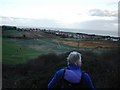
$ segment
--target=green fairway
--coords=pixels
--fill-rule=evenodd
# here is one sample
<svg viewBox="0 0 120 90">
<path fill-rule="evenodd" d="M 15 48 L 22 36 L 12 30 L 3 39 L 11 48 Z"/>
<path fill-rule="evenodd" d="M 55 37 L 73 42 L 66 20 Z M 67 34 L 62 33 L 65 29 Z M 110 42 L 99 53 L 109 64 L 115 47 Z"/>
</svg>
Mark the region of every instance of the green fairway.
<svg viewBox="0 0 120 90">
<path fill-rule="evenodd" d="M 21 64 L 27 62 L 27 61 L 36 57 L 40 55 L 41 53 L 35 50 L 28 48 L 23 47 L 17 44 L 16 43 L 16 42 L 11 39 L 7 39 L 5 38 L 3 39 L 2 48 L 2 63 L 7 64 Z"/>
<path fill-rule="evenodd" d="M 39 56 L 43 54 L 54 53 L 58 54 L 62 53 L 75 49 L 75 47 L 72 47 L 58 43 L 53 41 L 54 40 L 48 39 L 27 39 L 29 40 L 21 39 L 17 39 L 3 38 L 2 49 L 2 62 L 5 64 L 21 64 L 25 63 L 30 60 Z"/>
<path fill-rule="evenodd" d="M 75 48 L 70 46 L 64 45 L 61 43 L 60 43 L 53 41 L 55 39 L 32 39 L 30 40 L 19 40 L 19 42 L 17 42 L 21 45 L 25 45 L 23 46 L 28 47 L 41 52 L 46 53 L 44 54 L 50 53 L 54 53 L 58 54 L 63 53 L 67 51 L 69 51 L 75 49 Z"/>
</svg>

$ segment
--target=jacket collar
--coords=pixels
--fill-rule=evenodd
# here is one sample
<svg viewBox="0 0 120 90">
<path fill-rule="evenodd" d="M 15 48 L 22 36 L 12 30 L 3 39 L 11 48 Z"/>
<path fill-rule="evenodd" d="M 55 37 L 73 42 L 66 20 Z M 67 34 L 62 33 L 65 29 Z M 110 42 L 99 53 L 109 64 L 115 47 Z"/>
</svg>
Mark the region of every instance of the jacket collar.
<svg viewBox="0 0 120 90">
<path fill-rule="evenodd" d="M 80 66 L 72 65 L 73 64 L 69 65 L 68 64 L 68 68 L 72 69 L 73 70 L 77 70 L 77 69 L 81 70 Z"/>
</svg>

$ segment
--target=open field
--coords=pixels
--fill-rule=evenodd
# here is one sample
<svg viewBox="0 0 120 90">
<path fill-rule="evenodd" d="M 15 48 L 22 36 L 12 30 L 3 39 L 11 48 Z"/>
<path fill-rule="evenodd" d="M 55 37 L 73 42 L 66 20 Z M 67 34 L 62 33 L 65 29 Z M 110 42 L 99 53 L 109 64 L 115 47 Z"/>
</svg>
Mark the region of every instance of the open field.
<svg viewBox="0 0 120 90">
<path fill-rule="evenodd" d="M 23 32 L 20 32 L 16 30 L 4 30 L 3 32 L 2 30 L 2 35 L 5 36 L 22 36 L 23 34 Z"/>
<path fill-rule="evenodd" d="M 62 40 L 58 42 L 71 46 L 75 46 L 75 47 L 79 45 L 79 48 L 98 48 L 111 49 L 120 47 L 117 43 L 111 42 L 110 44 L 110 42 L 96 41 L 82 41 L 78 40 L 80 41 L 76 40 Z"/>
<path fill-rule="evenodd" d="M 16 43 L 15 41 L 11 39 L 3 38 L 2 47 L 2 63 L 7 64 L 19 64 L 27 62 L 27 60 L 29 60 L 35 58 L 41 54 L 41 53 L 32 49 L 23 47 L 17 44 Z"/>
<path fill-rule="evenodd" d="M 79 45 L 79 48 L 98 48 L 111 49 L 120 47 L 118 44 L 118 42 L 116 42 L 105 40 L 107 41 L 103 40 L 105 41 L 99 40 L 87 40 L 89 41 L 85 40 L 81 40 L 73 38 L 61 38 L 54 35 L 48 34 L 41 31 L 37 32 L 31 31 L 27 32 L 29 31 L 22 31 L 10 30 L 7 30 L 3 31 L 3 36 L 9 36 L 16 37 L 20 37 L 22 38 L 23 36 L 23 39 L 27 38 L 32 39 L 30 38 L 34 39 L 30 41 L 33 41 L 30 43 L 38 42 L 40 43 L 35 43 L 37 44 L 41 43 L 39 42 L 46 44 L 47 44 L 51 41 L 53 42 L 51 43 L 57 43 L 58 45 L 59 46 L 63 44 L 68 45 L 66 46 L 78 47 Z M 48 42 L 48 43 L 44 43 L 44 42 Z M 24 41 L 26 42 L 25 39 Z"/>
<path fill-rule="evenodd" d="M 91 77 L 93 81 L 94 86 L 97 88 L 118 88 L 119 86 L 119 50 L 120 46 L 118 42 L 98 41 L 88 41 L 80 40 L 78 45 L 78 40 L 69 38 L 71 39 L 60 38 L 53 35 L 49 35 L 45 33 L 41 32 L 25 32 L 17 31 L 17 32 L 13 30 L 12 32 L 9 31 L 4 33 L 4 35 L 13 36 L 9 38 L 5 37 L 2 38 L 2 52 L 3 78 L 2 85 L 3 83 L 3 88 L 47 88 L 47 84 L 51 79 L 56 71 L 57 70 L 62 68 L 66 66 L 66 58 L 70 51 L 75 50 L 81 52 L 82 56 L 83 64 L 82 69 L 88 72 Z M 16 38 L 18 37 L 24 37 L 22 38 Z M 78 48 L 79 45 L 79 50 Z"/>
<path fill-rule="evenodd" d="M 44 54 L 52 53 L 56 53 L 58 54 L 63 53 L 70 50 L 74 49 L 74 48 L 64 45 L 60 45 L 59 47 L 58 43 L 56 43 L 47 39 L 34 40 L 34 39 L 27 40 L 19 39 L 21 40 L 15 39 L 3 38 L 3 54 L 2 52 L 3 56 L 3 63 L 10 64 L 17 64 L 24 63 L 28 60 L 32 59 Z"/>
<path fill-rule="evenodd" d="M 24 63 L 32 59 L 44 54 L 54 53 L 59 54 L 67 52 L 74 50 L 78 50 L 78 47 L 79 45 L 79 50 L 91 50 L 97 53 L 101 53 L 104 52 L 109 49 L 115 49 L 119 47 L 118 43 L 114 42 L 96 41 L 87 41 L 79 40 L 79 43 L 78 41 L 78 39 L 66 38 L 60 38 L 54 35 L 50 35 L 42 32 L 33 32 L 19 31 L 11 30 L 7 30 L 3 32 L 3 36 L 7 35 L 7 36 L 22 37 L 23 37 L 23 35 L 27 36 L 21 39 L 13 38 L 5 38 L 3 37 L 3 44 L 2 42 L 3 48 L 3 63 L 10 64 L 17 64 Z M 27 37 L 29 38 L 26 38 Z M 39 38 L 36 38 L 37 37 Z"/>
</svg>

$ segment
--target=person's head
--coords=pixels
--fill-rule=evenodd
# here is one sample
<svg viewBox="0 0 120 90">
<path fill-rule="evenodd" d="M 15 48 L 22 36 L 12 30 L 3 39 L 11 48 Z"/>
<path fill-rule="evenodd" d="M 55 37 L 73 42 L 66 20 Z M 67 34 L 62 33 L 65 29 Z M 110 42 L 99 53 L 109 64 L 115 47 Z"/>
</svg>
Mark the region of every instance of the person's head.
<svg viewBox="0 0 120 90">
<path fill-rule="evenodd" d="M 67 59 L 68 65 L 70 64 L 74 65 L 81 66 L 82 63 L 81 58 L 81 54 L 79 52 L 73 51 L 68 55 Z"/>
</svg>

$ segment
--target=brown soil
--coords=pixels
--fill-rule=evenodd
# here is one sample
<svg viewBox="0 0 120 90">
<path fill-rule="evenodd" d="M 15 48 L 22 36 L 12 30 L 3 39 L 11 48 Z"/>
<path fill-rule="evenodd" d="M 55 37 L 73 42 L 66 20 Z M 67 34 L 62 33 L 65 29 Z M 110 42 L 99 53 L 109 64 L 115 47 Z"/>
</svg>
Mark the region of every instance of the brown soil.
<svg viewBox="0 0 120 90">
<path fill-rule="evenodd" d="M 96 41 L 98 42 L 92 41 L 79 41 L 79 47 L 82 48 L 115 48 L 120 47 L 118 44 L 105 42 Z M 63 44 L 67 44 L 66 45 L 78 47 L 78 41 L 71 41 L 63 40 L 58 41 Z"/>
</svg>

